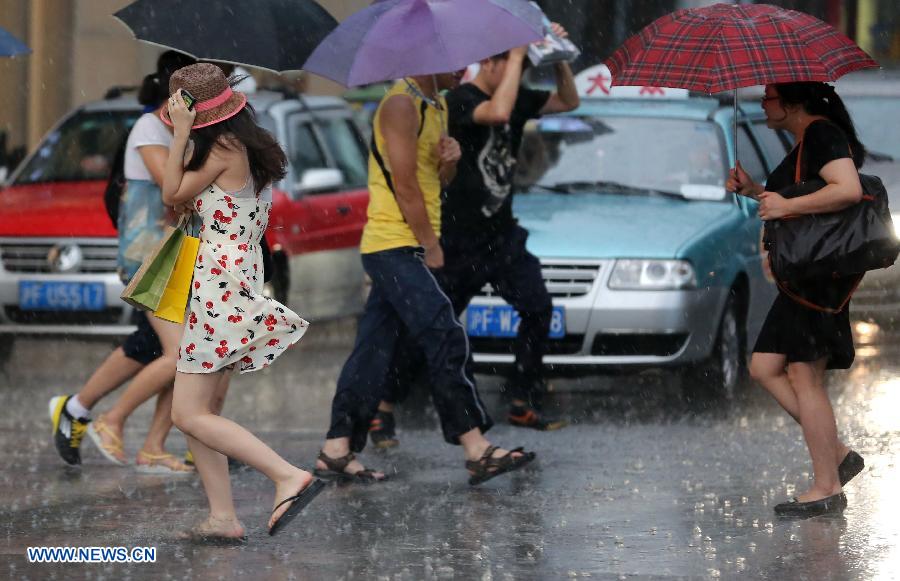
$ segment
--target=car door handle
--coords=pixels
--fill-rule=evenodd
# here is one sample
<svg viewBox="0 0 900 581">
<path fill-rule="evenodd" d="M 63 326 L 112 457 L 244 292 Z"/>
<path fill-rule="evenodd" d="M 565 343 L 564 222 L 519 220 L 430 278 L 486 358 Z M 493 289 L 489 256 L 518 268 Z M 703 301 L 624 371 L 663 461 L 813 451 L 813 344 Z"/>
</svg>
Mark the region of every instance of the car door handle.
<svg viewBox="0 0 900 581">
<path fill-rule="evenodd" d="M 350 213 L 352 209 L 348 206 L 338 206 L 337 209 L 338 213 L 342 215 L 346 215 Z"/>
</svg>

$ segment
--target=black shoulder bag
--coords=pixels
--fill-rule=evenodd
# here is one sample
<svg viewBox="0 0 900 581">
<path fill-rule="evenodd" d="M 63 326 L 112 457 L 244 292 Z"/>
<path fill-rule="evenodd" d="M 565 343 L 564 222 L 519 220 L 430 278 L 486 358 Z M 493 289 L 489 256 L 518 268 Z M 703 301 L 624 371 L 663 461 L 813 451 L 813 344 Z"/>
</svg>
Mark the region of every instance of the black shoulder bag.
<svg viewBox="0 0 900 581">
<path fill-rule="evenodd" d="M 860 202 L 838 212 L 790 217 L 768 222 L 766 247 L 769 252 L 770 265 L 774 276 L 783 290 L 785 281 L 821 276 L 839 277 L 857 275 L 861 276 L 867 271 L 890 267 L 896 260 L 900 251 L 900 242 L 896 237 L 888 203 L 888 195 L 881 180 L 875 176 L 859 174 L 864 196 Z M 778 193 L 787 198 L 797 197 L 815 192 L 826 185 L 823 179 L 801 182 L 801 161 L 803 144 L 802 139 L 799 146 L 794 185 L 787 187 Z M 827 312 L 834 309 L 818 308 Z"/>
</svg>

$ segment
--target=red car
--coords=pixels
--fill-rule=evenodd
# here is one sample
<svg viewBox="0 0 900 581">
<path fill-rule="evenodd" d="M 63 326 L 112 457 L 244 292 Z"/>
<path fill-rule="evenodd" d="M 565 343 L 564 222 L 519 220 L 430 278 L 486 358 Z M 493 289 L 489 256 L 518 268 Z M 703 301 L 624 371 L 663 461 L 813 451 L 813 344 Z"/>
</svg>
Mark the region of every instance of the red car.
<svg viewBox="0 0 900 581">
<path fill-rule="evenodd" d="M 63 118 L 13 173 L 0 193 L 0 330 L 0 345 L 11 346 L 10 333 L 40 333 L 119 334 L 127 331 L 131 310 L 119 297 L 123 287 L 116 273 L 117 235 L 103 205 L 103 195 L 113 153 L 143 110 L 132 96 L 117 96 L 82 106 Z M 262 92 L 249 96 L 260 123 L 279 139 L 289 158 L 288 176 L 276 186 L 267 236 L 277 268 L 268 291 L 308 319 L 354 314 L 361 309 L 364 277 L 358 258 L 358 244 L 367 215 L 367 149 L 349 106 L 341 99 L 329 97 L 287 97 L 278 93 Z"/>
</svg>

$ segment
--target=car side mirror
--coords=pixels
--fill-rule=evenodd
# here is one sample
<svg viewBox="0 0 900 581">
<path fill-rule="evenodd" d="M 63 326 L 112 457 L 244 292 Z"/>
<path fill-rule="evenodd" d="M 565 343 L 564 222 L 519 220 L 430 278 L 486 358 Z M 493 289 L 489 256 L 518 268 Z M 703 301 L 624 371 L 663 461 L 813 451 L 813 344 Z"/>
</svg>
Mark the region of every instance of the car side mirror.
<svg viewBox="0 0 900 581">
<path fill-rule="evenodd" d="M 338 169 L 328 168 L 316 168 L 304 170 L 300 182 L 295 183 L 293 189 L 296 194 L 303 194 L 321 192 L 339 189 L 344 183 L 344 179 L 342 171 Z"/>
</svg>

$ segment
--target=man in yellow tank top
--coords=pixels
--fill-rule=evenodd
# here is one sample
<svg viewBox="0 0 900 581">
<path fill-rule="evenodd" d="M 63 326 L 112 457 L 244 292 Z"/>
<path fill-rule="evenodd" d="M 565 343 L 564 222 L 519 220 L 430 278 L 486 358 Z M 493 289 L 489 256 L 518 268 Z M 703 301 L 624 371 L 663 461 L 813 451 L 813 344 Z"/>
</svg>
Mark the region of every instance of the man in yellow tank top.
<svg viewBox="0 0 900 581">
<path fill-rule="evenodd" d="M 456 317 L 451 303 L 438 284 L 431 269 L 440 269 L 445 264 L 439 238 L 440 226 L 441 190 L 453 179 L 460 156 L 459 143 L 446 135 L 446 105 L 439 92 L 457 86 L 463 71 L 431 76 L 413 76 L 398 81 L 381 102 L 375 114 L 369 166 L 370 198 L 367 223 L 361 242 L 362 263 L 373 284 L 363 315 L 359 321 L 355 346 L 341 372 L 333 402 L 330 429 L 316 465 L 317 476 L 355 482 L 385 480 L 386 474 L 365 468 L 354 458 L 365 446 L 369 425 L 385 392 L 393 358 L 401 336 L 407 337 L 424 351 L 430 374 L 432 394 L 446 442 L 462 446 L 471 484 L 477 484 L 498 475 L 522 467 L 533 459 L 535 454 L 518 449 L 510 452 L 491 445 L 483 434 L 494 424 L 482 404 L 471 371 L 467 366 L 469 347 L 465 331 Z"/>
</svg>

